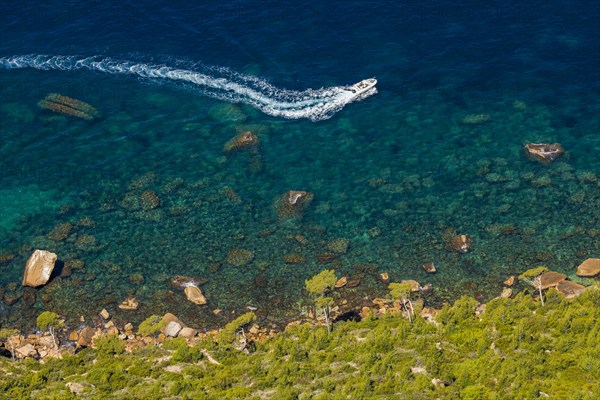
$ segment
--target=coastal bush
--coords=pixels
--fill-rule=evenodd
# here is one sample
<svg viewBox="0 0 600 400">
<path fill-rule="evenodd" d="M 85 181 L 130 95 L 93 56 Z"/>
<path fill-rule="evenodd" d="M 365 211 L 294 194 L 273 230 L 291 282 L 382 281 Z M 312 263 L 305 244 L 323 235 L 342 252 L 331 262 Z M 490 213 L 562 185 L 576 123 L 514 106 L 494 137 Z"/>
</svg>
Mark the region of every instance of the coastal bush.
<svg viewBox="0 0 600 400">
<path fill-rule="evenodd" d="M 520 399 L 541 398 L 580 399 L 600 398 L 597 372 L 600 368 L 600 314 L 598 288 L 588 288 L 582 295 L 572 300 L 556 295 L 552 289 L 545 294 L 546 305 L 541 307 L 537 295 L 517 294 L 513 299 L 496 299 L 488 303 L 486 310 L 476 315 L 477 301 L 466 297 L 444 307 L 437 319 L 439 327 L 418 317 L 413 324 L 399 315 L 376 317 L 360 322 L 339 322 L 329 336 L 325 328 L 303 325 L 291 327 L 277 336 L 258 344 L 254 353 L 235 351 L 232 347 L 215 344 L 211 338 L 204 339 L 195 347 L 188 347 L 179 339 L 166 339 L 163 350 L 153 346 L 129 354 L 114 349 L 110 336 L 98 349 L 86 349 L 73 356 L 49 360 L 44 365 L 32 360 L 16 363 L 0 358 L 0 368 L 7 372 L 0 377 L 0 398 L 72 399 L 64 384 L 68 381 L 86 383 L 86 398 L 153 399 L 172 398 L 243 399 L 264 398 L 341 398 L 364 399 L 400 398 Z M 246 316 L 228 328 L 234 333 L 253 318 Z M 221 364 L 211 364 L 202 356 L 201 349 L 207 349 Z M 182 372 L 169 372 L 164 369 L 173 362 L 182 367 Z M 170 361 L 156 362 L 158 358 L 168 354 L 172 356 Z M 432 378 L 443 382 L 445 387 L 432 384 Z"/>
</svg>

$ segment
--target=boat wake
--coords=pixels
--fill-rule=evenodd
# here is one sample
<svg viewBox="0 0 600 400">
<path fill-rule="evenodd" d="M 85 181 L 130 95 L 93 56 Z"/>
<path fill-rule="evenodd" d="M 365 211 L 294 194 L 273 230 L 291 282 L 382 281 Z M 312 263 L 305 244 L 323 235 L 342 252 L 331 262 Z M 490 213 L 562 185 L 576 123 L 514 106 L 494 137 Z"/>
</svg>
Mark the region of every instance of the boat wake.
<svg viewBox="0 0 600 400">
<path fill-rule="evenodd" d="M 280 89 L 259 78 L 234 72 L 225 68 L 204 68 L 200 71 L 163 65 L 133 62 L 95 56 L 89 57 L 38 55 L 22 55 L 0 58 L 0 68 L 8 69 L 31 68 L 42 70 L 61 70 L 66 71 L 87 70 L 116 75 L 131 75 L 146 79 L 167 80 L 192 85 L 204 95 L 232 103 L 244 103 L 252 106 L 271 116 L 293 119 L 305 118 L 315 121 L 328 119 L 348 104 L 354 101 L 361 100 L 378 92 L 375 87 L 358 95 L 346 86 L 340 86 L 300 91 Z"/>
</svg>

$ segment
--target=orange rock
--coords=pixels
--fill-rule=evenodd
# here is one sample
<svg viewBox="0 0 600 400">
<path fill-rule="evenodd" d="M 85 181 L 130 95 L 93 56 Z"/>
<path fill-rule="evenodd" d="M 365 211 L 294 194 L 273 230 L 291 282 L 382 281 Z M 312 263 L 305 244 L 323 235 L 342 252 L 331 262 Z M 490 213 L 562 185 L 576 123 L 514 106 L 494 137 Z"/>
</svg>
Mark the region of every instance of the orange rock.
<svg viewBox="0 0 600 400">
<path fill-rule="evenodd" d="M 566 276 L 567 275 L 552 271 L 548 271 L 540 276 L 541 284 L 541 288 L 544 289 L 548 289 L 546 288 L 557 286 L 558 284 L 566 279 Z"/>
<path fill-rule="evenodd" d="M 26 263 L 23 276 L 22 285 L 25 286 L 30 286 L 34 287 L 46 284 L 48 281 L 54 268 L 55 263 L 57 259 L 57 254 L 44 250 L 35 250 L 33 254 L 29 258 Z"/>
<path fill-rule="evenodd" d="M 348 282 L 347 277 L 342 277 L 335 283 L 334 287 L 337 288 L 341 288 L 345 286 Z"/>
<path fill-rule="evenodd" d="M 389 281 L 389 274 L 387 272 L 383 272 L 379 274 L 379 279 L 384 283 L 388 283 Z"/>
<path fill-rule="evenodd" d="M 578 266 L 576 274 L 583 277 L 592 277 L 597 276 L 600 272 L 600 258 L 588 258 Z"/>
<path fill-rule="evenodd" d="M 563 148 L 559 143 L 549 144 L 545 144 L 543 143 L 539 144 L 531 143 L 526 145 L 524 149 L 527 155 L 530 159 L 538 161 L 544 163 L 548 163 L 553 161 L 565 152 Z"/>
<path fill-rule="evenodd" d="M 556 288 L 561 293 L 567 298 L 573 298 L 579 295 L 585 291 L 585 286 L 570 281 L 564 280 L 559 282 Z"/>
<path fill-rule="evenodd" d="M 224 152 L 228 153 L 229 152 L 244 149 L 258 145 L 259 141 L 256 135 L 249 131 L 245 131 L 230 139 L 224 146 Z"/>
<path fill-rule="evenodd" d="M 517 279 L 515 275 L 510 275 L 504 282 L 503 281 L 504 285 L 509 286 L 509 287 L 514 285 L 515 284 Z"/>
</svg>

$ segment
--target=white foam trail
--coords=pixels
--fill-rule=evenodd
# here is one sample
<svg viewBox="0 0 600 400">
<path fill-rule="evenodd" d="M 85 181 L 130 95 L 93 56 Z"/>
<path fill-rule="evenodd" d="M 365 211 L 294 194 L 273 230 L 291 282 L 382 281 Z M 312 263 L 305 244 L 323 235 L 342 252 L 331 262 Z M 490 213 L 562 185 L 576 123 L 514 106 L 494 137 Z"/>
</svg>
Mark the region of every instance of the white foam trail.
<svg viewBox="0 0 600 400">
<path fill-rule="evenodd" d="M 194 85 L 205 95 L 225 101 L 237 103 L 242 102 L 250 105 L 269 115 L 293 119 L 307 118 L 313 121 L 328 119 L 350 102 L 363 99 L 378 92 L 375 88 L 357 97 L 345 87 L 340 86 L 313 90 L 295 91 L 278 88 L 259 78 L 232 72 L 224 68 L 213 69 L 211 72 L 223 75 L 223 77 L 214 76 L 197 71 L 153 64 L 139 63 L 95 56 L 84 58 L 74 56 L 20 55 L 22 56 L 0 57 L 0 67 L 6 69 L 33 68 L 41 70 L 59 70 L 70 71 L 83 69 L 118 75 L 131 75 L 152 79 L 165 79 Z"/>
</svg>

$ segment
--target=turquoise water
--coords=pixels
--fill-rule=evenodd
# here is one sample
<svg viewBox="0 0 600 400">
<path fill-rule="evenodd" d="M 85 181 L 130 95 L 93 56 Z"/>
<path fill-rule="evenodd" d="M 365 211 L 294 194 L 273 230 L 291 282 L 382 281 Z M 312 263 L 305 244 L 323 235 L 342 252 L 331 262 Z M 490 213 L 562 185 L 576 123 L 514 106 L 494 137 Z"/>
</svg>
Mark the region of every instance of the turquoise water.
<svg viewBox="0 0 600 400">
<path fill-rule="evenodd" d="M 379 272 L 388 272 L 392 280 L 411 279 L 433 284 L 433 291 L 424 296 L 427 303 L 437 306 L 464 293 L 486 300 L 499 295 L 505 277 L 539 265 L 568 274 L 573 281 L 577 264 L 600 251 L 600 138 L 600 101 L 596 76 L 591 73 L 579 83 L 570 73 L 566 83 L 552 79 L 555 74 L 517 73 L 494 79 L 492 72 L 478 74 L 479 84 L 469 85 L 450 68 L 440 73 L 430 82 L 421 71 L 405 78 L 394 75 L 394 65 L 408 56 L 392 52 L 371 65 L 379 78 L 378 93 L 338 107 L 320 121 L 273 116 L 253 102 L 237 103 L 226 90 L 218 97 L 201 85 L 84 70 L 0 69 L 2 100 L 0 107 L 1 211 L 0 318 L 3 323 L 30 325 L 40 310 L 56 310 L 72 321 L 107 308 L 118 319 L 138 322 L 149 315 L 171 311 L 190 324 L 211 327 L 252 306 L 265 321 L 277 324 L 299 317 L 309 302 L 303 281 L 327 267 L 361 282 L 360 287 L 341 289 L 336 297 L 348 299 L 353 307 L 367 302 L 365 296 L 386 296 L 386 286 L 377 279 Z M 338 79 L 332 71 L 322 81 L 312 73 L 294 79 L 284 73 L 294 62 L 284 59 L 280 67 L 259 59 L 244 66 L 228 63 L 230 80 L 243 86 L 239 96 L 246 96 L 251 85 L 241 77 L 255 77 L 297 91 L 347 85 L 366 77 L 353 66 Z M 23 289 L 20 284 L 23 265 L 35 247 L 51 250 L 59 255 L 58 275 L 63 264 L 78 266 L 40 289 Z M 37 102 L 54 92 L 87 102 L 99 110 L 100 117 L 90 122 L 39 108 Z M 279 221 L 274 204 L 288 190 L 306 190 L 315 195 L 301 220 Z M 193 305 L 169 280 L 177 274 L 208 279 L 201 287 L 210 303 L 206 306 Z M 522 147 L 528 142 L 562 143 L 566 154 L 547 166 L 527 158 Z M 257 135 L 261 144 L 256 151 L 224 152 L 224 145 L 236 134 L 249 130 Z M 473 251 L 462 255 L 445 249 L 444 234 L 450 230 L 473 237 Z M 329 242 L 339 238 L 349 239 L 348 251 L 329 263 L 321 260 Z M 203 73 L 212 69 L 167 57 L 154 63 Z M 241 267 L 226 262 L 230 249 L 249 249 L 254 257 Z M 116 304 L 133 295 L 142 302 L 138 312 L 119 311 Z M 145 191 L 153 191 L 160 201 L 155 208 L 144 209 L 140 199 Z M 299 264 L 285 264 L 285 254 L 298 254 L 305 260 Z M 1 55 L 22 54 L 9 39 Z M 62 237 L 52 230 L 66 222 L 73 228 Z M 432 275 L 421 269 L 424 262 L 435 262 L 438 272 Z M 470 115 L 487 115 L 481 123 L 467 123 Z M 252 52 L 261 47 L 244 44 Z"/>
</svg>

